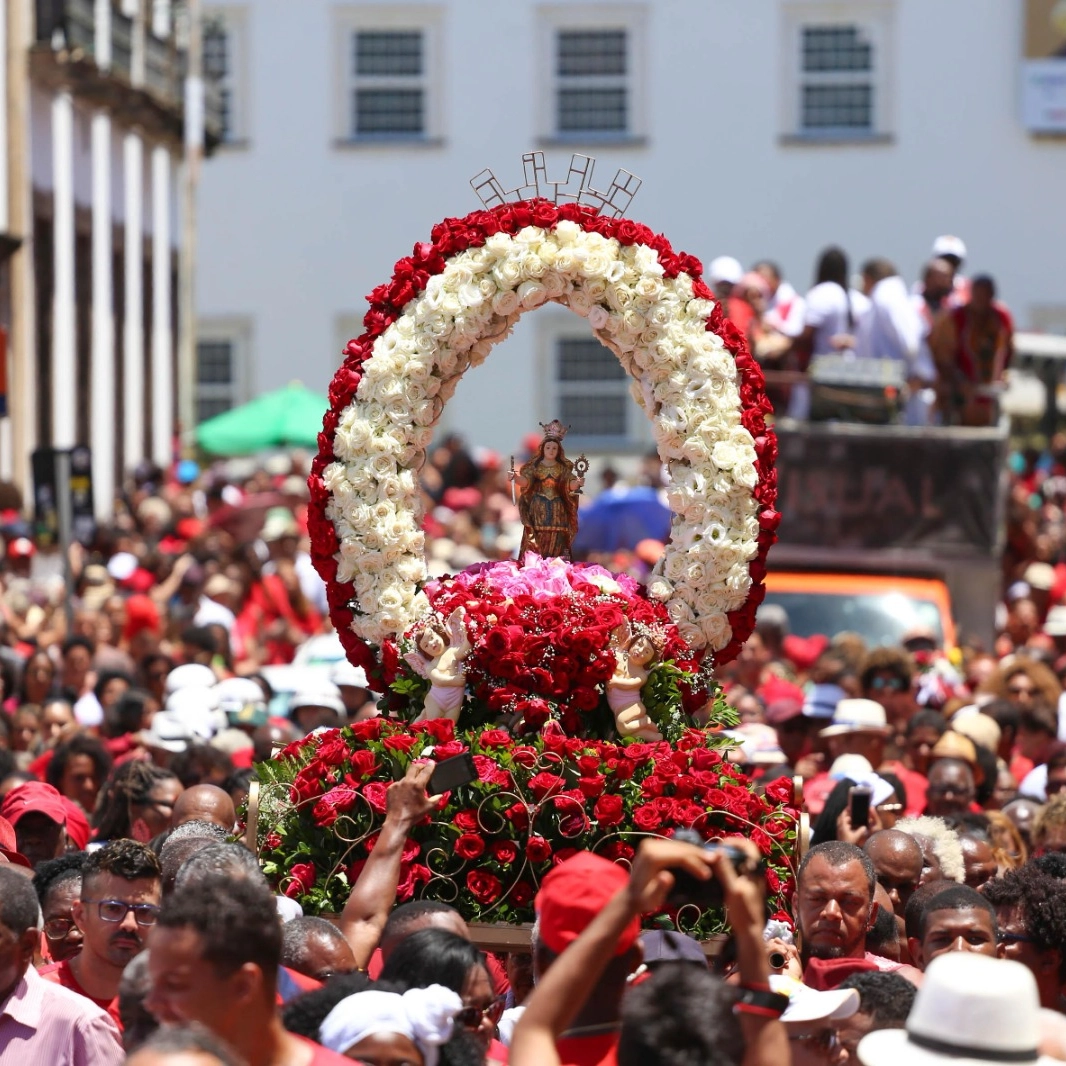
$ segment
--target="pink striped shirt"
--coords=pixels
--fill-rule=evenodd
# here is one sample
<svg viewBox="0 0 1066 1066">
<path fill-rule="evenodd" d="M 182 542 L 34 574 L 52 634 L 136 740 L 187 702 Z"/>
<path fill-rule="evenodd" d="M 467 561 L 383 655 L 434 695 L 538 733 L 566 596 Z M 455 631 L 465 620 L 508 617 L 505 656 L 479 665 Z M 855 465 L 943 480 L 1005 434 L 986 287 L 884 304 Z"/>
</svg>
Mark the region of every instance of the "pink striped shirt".
<svg viewBox="0 0 1066 1066">
<path fill-rule="evenodd" d="M 125 1060 L 117 1026 L 106 1013 L 83 996 L 43 979 L 30 967 L 9 997 L 0 1007 L 0 1066 L 24 1066 L 28 1063 L 48 1064 L 52 1066 L 119 1066 Z"/>
</svg>

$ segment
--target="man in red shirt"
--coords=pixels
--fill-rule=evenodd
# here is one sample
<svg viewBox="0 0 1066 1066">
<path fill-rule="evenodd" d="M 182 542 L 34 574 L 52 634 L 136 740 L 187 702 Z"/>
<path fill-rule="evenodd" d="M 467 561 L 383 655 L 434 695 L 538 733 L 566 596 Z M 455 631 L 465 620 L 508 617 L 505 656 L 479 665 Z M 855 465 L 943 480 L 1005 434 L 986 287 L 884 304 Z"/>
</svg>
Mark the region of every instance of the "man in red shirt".
<svg viewBox="0 0 1066 1066">
<path fill-rule="evenodd" d="M 231 1046 L 249 1066 L 272 1066 L 283 1061 L 288 1066 L 350 1066 L 352 1061 L 283 1029 L 276 1002 L 276 987 L 282 943 L 281 927 L 273 897 L 266 885 L 246 877 L 235 879 L 205 876 L 178 887 L 165 903 L 150 939 L 149 970 L 152 986 L 145 1005 L 163 1025 L 199 1023 Z"/>
<path fill-rule="evenodd" d="M 544 879 L 536 900 L 538 920 L 537 937 L 533 944 L 534 973 L 538 979 L 585 929 L 593 919 L 630 882 L 627 872 L 618 865 L 591 853 L 582 852 L 554 868 Z M 621 1002 L 630 976 L 641 964 L 643 955 L 640 943 L 640 918 L 634 916 L 618 939 L 613 958 L 573 1022 L 555 1043 L 563 1066 L 592 1066 L 614 1062 L 621 1020 Z"/>
<path fill-rule="evenodd" d="M 124 837 L 88 854 L 83 868 L 80 898 L 73 903 L 72 918 L 83 935 L 82 952 L 68 959 L 42 967 L 39 972 L 44 979 L 61 985 L 90 999 L 109 1014 L 121 1026 L 117 996 L 122 974 L 129 961 L 144 950 L 148 930 L 157 920 L 161 899 L 161 874 L 158 860 L 149 847 Z"/>
</svg>

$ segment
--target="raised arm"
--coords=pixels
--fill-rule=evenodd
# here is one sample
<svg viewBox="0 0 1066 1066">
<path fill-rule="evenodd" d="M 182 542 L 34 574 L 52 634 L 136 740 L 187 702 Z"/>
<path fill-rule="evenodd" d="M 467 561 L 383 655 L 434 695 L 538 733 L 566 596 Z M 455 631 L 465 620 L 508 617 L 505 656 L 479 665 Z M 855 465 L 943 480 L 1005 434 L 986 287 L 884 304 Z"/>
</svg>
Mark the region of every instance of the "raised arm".
<svg viewBox="0 0 1066 1066">
<path fill-rule="evenodd" d="M 409 766 L 404 778 L 388 786 L 386 817 L 378 840 L 370 854 L 341 914 L 338 927 L 349 943 L 355 956 L 357 968 L 365 970 L 380 940 L 386 921 L 395 901 L 404 844 L 412 827 L 433 810 L 434 802 L 425 791 L 435 764 L 429 761 L 416 761 Z"/>
</svg>

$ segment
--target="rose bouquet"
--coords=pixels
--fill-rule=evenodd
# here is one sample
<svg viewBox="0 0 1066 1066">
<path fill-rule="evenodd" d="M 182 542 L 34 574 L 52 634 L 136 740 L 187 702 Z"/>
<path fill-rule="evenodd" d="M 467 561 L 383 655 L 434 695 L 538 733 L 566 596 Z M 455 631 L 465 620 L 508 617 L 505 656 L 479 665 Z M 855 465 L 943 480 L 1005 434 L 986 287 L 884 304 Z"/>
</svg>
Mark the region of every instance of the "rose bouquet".
<svg viewBox="0 0 1066 1066">
<path fill-rule="evenodd" d="M 441 796 L 436 812 L 412 829 L 404 849 L 397 900 L 434 899 L 454 905 L 469 921 L 531 922 L 538 883 L 553 866 L 582 849 L 622 863 L 630 861 L 639 838 L 691 827 L 707 840 L 743 836 L 754 841 L 766 859 L 770 910 L 785 910 L 795 882 L 791 863 L 797 825 L 789 781 L 783 779 L 768 786 L 764 797 L 716 748 L 722 741 L 713 731 L 687 730 L 673 743 L 614 742 L 567 736 L 551 722 L 536 735 L 517 740 L 501 729 L 457 731 L 447 718 L 411 726 L 378 718 L 301 740 L 258 767 L 262 786 L 257 833 L 262 868 L 282 893 L 297 900 L 307 913 L 340 912 L 385 819 L 386 789 L 419 756 L 440 760 L 469 751 L 477 768 L 479 780 Z M 677 928 L 703 939 L 724 929 L 724 914 L 690 906 L 649 918 L 650 924 Z"/>
<path fill-rule="evenodd" d="M 416 671 L 418 638 L 427 625 L 444 626 L 444 620 L 460 609 L 470 649 L 464 658 L 465 686 L 458 725 L 470 728 L 491 722 L 505 726 L 514 734 L 531 734 L 553 719 L 571 736 L 615 737 L 615 720 L 608 702 L 608 688 L 617 665 L 617 635 L 621 626 L 627 634 L 646 634 L 656 654 L 642 698 L 661 736 L 672 740 L 693 723 L 690 715 L 705 704 L 712 681 L 680 636 L 663 605 L 647 598 L 634 580 L 594 565 L 573 564 L 558 558 L 543 559 L 531 554 L 521 564 L 511 561 L 475 565 L 454 576 L 432 581 L 424 588 L 432 610 L 399 641 L 385 641 L 378 679 L 388 690 L 381 709 L 411 721 L 422 708 L 429 681 Z"/>
</svg>

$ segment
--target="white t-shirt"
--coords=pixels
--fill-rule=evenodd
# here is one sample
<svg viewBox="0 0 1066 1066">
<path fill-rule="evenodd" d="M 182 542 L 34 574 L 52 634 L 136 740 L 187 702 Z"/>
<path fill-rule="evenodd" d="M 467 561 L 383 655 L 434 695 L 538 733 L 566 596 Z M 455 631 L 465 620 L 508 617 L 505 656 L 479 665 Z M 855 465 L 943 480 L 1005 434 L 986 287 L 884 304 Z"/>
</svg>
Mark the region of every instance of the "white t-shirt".
<svg viewBox="0 0 1066 1066">
<path fill-rule="evenodd" d="M 788 337 L 798 337 L 803 331 L 805 319 L 805 302 L 788 282 L 781 281 L 764 318 L 765 324 Z"/>
<path fill-rule="evenodd" d="M 853 289 L 846 293 L 836 282 L 824 282 L 817 285 L 808 292 L 805 299 L 806 307 L 805 325 L 815 327 L 812 352 L 814 356 L 832 354 L 836 351 L 830 342 L 831 338 L 838 334 L 854 333 L 859 320 L 870 307 L 870 302 L 865 295 Z M 848 319 L 849 300 L 851 312 L 851 324 Z"/>
</svg>

